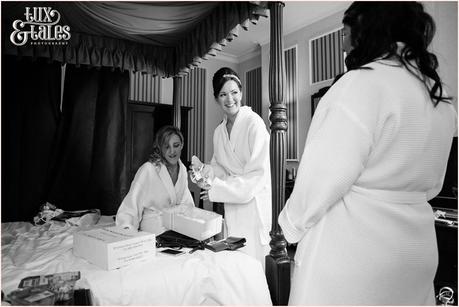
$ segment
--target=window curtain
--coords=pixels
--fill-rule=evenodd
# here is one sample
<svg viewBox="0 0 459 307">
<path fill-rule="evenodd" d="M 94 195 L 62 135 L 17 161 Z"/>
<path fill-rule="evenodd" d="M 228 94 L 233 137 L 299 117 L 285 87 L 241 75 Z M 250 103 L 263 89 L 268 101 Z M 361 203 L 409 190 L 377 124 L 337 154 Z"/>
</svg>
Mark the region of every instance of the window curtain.
<svg viewBox="0 0 459 307">
<path fill-rule="evenodd" d="M 49 197 L 50 202 L 65 210 L 76 210 L 96 208 L 101 209 L 102 214 L 110 215 L 115 213 L 129 187 L 126 178 L 126 160 L 125 156 L 126 148 L 126 121 L 129 80 L 129 73 L 105 68 L 98 69 L 78 68 L 72 65 L 68 65 L 66 70 L 62 110 L 62 118 L 58 153 L 53 174 L 53 180 Z"/>
<path fill-rule="evenodd" d="M 49 188 L 50 171 L 54 162 L 53 155 L 59 123 L 61 118 L 59 109 L 60 99 L 61 65 L 57 63 L 49 63 L 43 59 L 32 61 L 28 58 L 21 58 L 2 55 L 2 194 L 1 217 L 2 222 L 19 221 L 32 221 L 33 217 L 39 212 L 40 207 L 46 200 L 46 195 Z"/>
</svg>

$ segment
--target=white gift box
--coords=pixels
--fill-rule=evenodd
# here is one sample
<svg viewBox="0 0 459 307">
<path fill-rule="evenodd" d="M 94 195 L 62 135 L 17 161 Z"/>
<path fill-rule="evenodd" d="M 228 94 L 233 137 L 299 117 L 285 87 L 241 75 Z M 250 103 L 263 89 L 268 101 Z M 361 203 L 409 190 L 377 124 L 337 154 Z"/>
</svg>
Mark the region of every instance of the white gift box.
<svg viewBox="0 0 459 307">
<path fill-rule="evenodd" d="M 205 240 L 221 232 L 222 228 L 222 216 L 214 212 L 194 207 L 183 210 L 178 210 L 174 208 L 163 212 L 163 223 L 164 227 L 200 241 Z"/>
<path fill-rule="evenodd" d="M 90 262 L 106 270 L 111 270 L 148 259 L 156 255 L 156 239 L 155 234 L 139 231 L 139 232 L 114 226 L 114 227 L 99 228 L 75 233 L 73 237 L 73 253 L 77 256 L 84 258 Z"/>
</svg>

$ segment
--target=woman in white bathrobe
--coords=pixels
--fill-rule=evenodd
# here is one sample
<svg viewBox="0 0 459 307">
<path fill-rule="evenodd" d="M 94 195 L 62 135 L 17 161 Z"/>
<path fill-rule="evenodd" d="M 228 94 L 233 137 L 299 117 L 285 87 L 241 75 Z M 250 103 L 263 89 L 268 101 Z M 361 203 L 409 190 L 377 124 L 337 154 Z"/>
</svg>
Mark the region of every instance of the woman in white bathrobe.
<svg viewBox="0 0 459 307">
<path fill-rule="evenodd" d="M 330 88 L 319 104 L 309 130 L 294 189 L 278 219 L 280 225 L 288 242 L 298 242 L 290 294 L 289 305 L 435 305 L 433 280 L 437 269 L 438 258 L 433 211 L 428 201 L 437 195 L 441 189 L 453 136 L 457 133 L 457 116 L 454 108 L 443 91 L 434 55 L 425 50 L 433 37 L 433 21 L 424 12 L 421 4 L 413 2 L 372 2 L 362 3 L 354 2 L 346 12 L 343 20 L 347 39 L 351 39 L 352 47 L 346 59 L 348 72 Z"/>
<path fill-rule="evenodd" d="M 262 118 L 246 106 L 241 106 L 242 92 L 242 86 L 239 77 L 232 69 L 224 67 L 220 69 L 214 74 L 213 81 L 214 96 L 224 115 L 224 119 L 214 131 L 213 142 L 214 153 L 210 165 L 206 166 L 205 170 L 211 179 L 211 188 L 203 192 L 202 199 L 208 199 L 213 202 L 224 202 L 225 220 L 228 231 L 228 236 L 245 237 L 247 241 L 242 251 L 256 258 L 264 265 L 264 258 L 269 252 L 269 245 L 272 214 L 271 201 L 271 182 L 269 152 L 269 134 Z M 192 164 L 192 168 L 198 168 L 202 165 Z"/>
<path fill-rule="evenodd" d="M 145 231 L 154 233 L 158 235 L 162 233 L 166 230 L 163 226 L 162 221 L 162 210 L 176 206 L 182 206 L 182 210 L 188 207 L 194 207 L 194 202 L 188 187 L 187 170 L 180 159 L 181 152 L 184 140 L 182 133 L 176 127 L 168 126 L 164 126 L 156 134 L 153 146 L 153 152 L 149 161 L 143 164 L 138 170 L 131 185 L 129 192 L 125 197 L 118 210 L 116 217 L 116 225 L 126 228 Z"/>
</svg>

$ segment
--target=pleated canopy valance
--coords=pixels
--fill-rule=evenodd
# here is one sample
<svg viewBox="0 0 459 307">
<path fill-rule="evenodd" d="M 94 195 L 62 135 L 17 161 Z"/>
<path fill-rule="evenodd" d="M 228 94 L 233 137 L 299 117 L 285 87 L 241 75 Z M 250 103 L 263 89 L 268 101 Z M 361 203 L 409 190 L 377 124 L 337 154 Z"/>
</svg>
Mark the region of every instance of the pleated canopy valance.
<svg viewBox="0 0 459 307">
<path fill-rule="evenodd" d="M 164 77 L 168 77 L 185 74 L 204 59 L 215 54 L 237 35 L 238 24 L 246 31 L 251 23 L 256 23 L 260 16 L 267 17 L 266 3 L 256 2 L 137 2 L 69 2 L 2 2 L 3 53 L 12 55 L 47 58 L 51 60 L 79 65 L 112 67 L 127 70 L 140 71 Z M 35 38 L 30 32 L 35 31 Z"/>
</svg>

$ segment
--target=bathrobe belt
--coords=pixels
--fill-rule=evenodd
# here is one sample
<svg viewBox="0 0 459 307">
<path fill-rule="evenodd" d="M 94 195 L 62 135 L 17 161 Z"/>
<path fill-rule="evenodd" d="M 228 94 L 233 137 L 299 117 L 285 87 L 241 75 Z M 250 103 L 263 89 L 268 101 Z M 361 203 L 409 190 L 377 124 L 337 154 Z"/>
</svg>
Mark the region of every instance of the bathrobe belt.
<svg viewBox="0 0 459 307">
<path fill-rule="evenodd" d="M 427 195 L 425 192 L 413 191 L 395 191 L 389 190 L 369 189 L 353 185 L 351 189 L 352 192 L 365 196 L 369 198 L 378 200 L 386 202 L 403 204 L 424 203 L 427 201 Z"/>
</svg>

